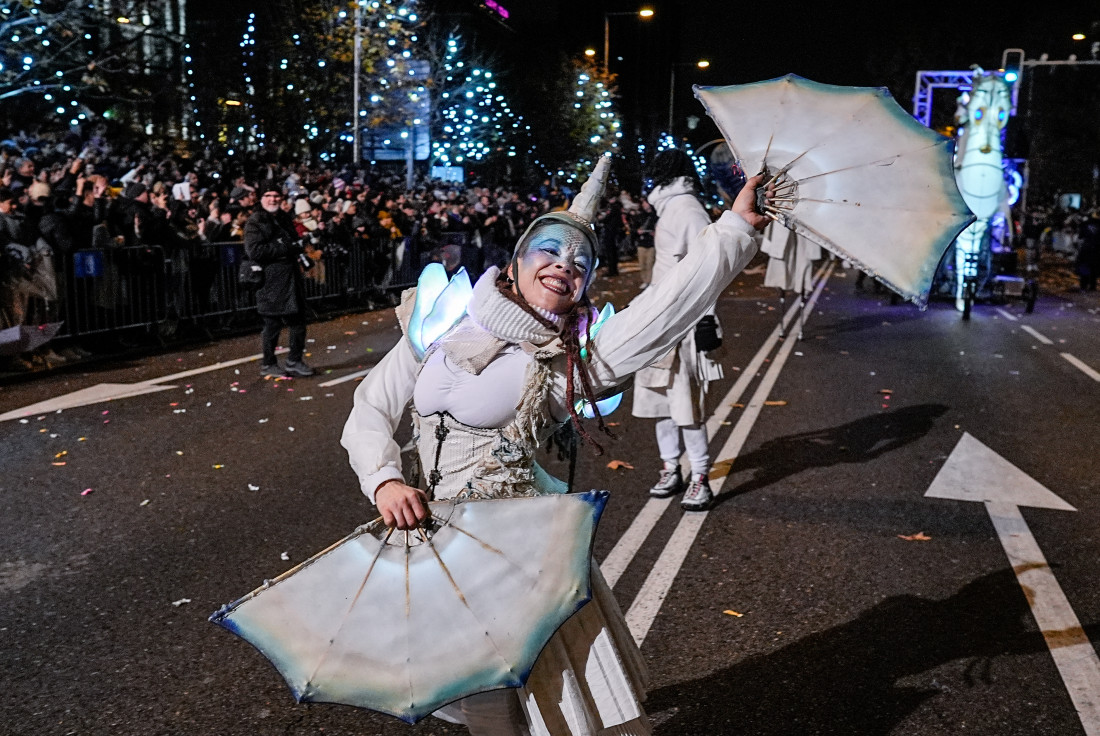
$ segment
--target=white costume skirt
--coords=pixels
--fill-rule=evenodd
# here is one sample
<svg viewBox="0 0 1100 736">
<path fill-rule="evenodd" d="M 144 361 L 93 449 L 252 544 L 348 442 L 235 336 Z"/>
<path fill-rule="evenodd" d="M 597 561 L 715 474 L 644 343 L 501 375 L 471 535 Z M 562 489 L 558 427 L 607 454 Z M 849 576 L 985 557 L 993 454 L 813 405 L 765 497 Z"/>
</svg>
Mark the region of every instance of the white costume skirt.
<svg viewBox="0 0 1100 736">
<path fill-rule="evenodd" d="M 538 658 L 525 687 L 490 692 L 457 701 L 435 712 L 436 717 L 467 725 L 475 736 L 651 736 L 651 727 L 642 706 L 647 677 L 644 663 L 629 631 L 617 602 L 597 566 L 593 563 L 591 569 L 592 598 L 555 633 Z"/>
</svg>

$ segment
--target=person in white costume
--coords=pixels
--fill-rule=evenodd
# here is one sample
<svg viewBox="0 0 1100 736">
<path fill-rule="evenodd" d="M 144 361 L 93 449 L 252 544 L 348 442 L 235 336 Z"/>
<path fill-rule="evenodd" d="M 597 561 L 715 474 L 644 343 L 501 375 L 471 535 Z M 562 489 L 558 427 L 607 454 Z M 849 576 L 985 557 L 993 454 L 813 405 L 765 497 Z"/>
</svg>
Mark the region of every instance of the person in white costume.
<svg viewBox="0 0 1100 736">
<path fill-rule="evenodd" d="M 424 351 L 422 359 L 407 334 L 416 295 L 407 291 L 397 312 L 406 335 L 360 383 L 341 439 L 364 492 L 377 506 L 388 526 L 410 530 L 427 518 L 426 500 L 458 497 L 470 500 L 565 492 L 565 484 L 552 478 L 534 462 L 534 450 L 569 420 L 583 437 L 596 444 L 582 427 L 577 406 L 611 392 L 682 339 L 756 252 L 766 219 L 753 210 L 753 191 L 760 179 L 751 180 L 730 211 L 698 236 L 703 244 L 625 309 L 607 320 L 581 353 L 579 336 L 594 313 L 585 294 L 597 267 L 597 240 L 592 224 L 611 160 L 605 155 L 568 212 L 551 212 L 535 220 L 519 241 L 507 270 L 489 269 L 475 284 L 465 317 Z M 474 736 L 645 736 L 652 732 L 642 705 L 645 689 L 643 662 L 613 596 L 593 563 L 591 600 L 556 632 L 539 657 L 524 687 L 503 689 L 465 698 L 438 710 L 434 715 L 465 725 Z M 394 434 L 410 401 L 427 491 L 408 485 Z"/>
<path fill-rule="evenodd" d="M 703 400 L 709 381 L 722 378 L 721 366 L 707 357 L 698 347 L 694 330 L 689 330 L 683 339 L 652 365 L 638 372 L 635 378 L 632 413 L 636 418 L 657 418 L 656 433 L 662 465 L 658 481 L 650 490 L 651 496 L 663 498 L 685 491 L 680 506 L 689 511 L 706 510 L 713 500 L 708 478 L 710 467 L 709 440 L 704 422 Z M 669 149 L 655 157 L 651 170 L 653 188 L 647 197 L 658 215 L 654 240 L 655 259 L 651 282 L 654 287 L 671 276 L 680 262 L 696 251 L 713 247 L 712 239 L 704 236 L 711 224 L 711 218 L 698 198 L 699 184 L 694 164 L 688 155 L 677 149 Z M 685 486 L 680 466 L 680 457 L 685 446 L 691 468 L 690 480 Z M 713 316 L 713 301 L 706 310 L 695 313 L 696 320 L 708 313 Z"/>
<path fill-rule="evenodd" d="M 780 322 L 782 326 L 786 292 L 792 291 L 797 293 L 799 306 L 798 317 L 798 339 L 802 339 L 802 325 L 807 294 L 812 290 L 814 264 L 824 256 L 821 246 L 776 222 L 772 222 L 765 230 L 761 251 L 769 257 L 764 280 L 764 286 L 777 288 L 780 293 L 781 310 Z"/>
</svg>

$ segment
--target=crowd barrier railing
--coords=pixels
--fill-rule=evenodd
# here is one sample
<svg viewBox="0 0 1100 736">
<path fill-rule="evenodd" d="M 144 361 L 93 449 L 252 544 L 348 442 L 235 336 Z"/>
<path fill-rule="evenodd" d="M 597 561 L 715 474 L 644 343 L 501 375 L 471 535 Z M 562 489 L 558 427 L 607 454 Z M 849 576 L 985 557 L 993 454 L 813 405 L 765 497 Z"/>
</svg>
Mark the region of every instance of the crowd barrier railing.
<svg viewBox="0 0 1100 736">
<path fill-rule="evenodd" d="M 192 244 L 178 247 L 138 246 L 73 251 L 57 257 L 58 302 L 39 308 L 63 322 L 58 337 L 74 337 L 141 328 L 149 332 L 171 333 L 159 327 L 189 320 L 212 332 L 258 323 L 255 293 L 238 285 L 237 272 L 245 251 L 240 241 Z M 375 305 L 394 293 L 413 285 L 432 253 L 421 253 L 409 239 L 398 239 L 376 247 L 361 245 L 347 249 L 329 248 L 304 275 L 305 299 L 313 312 L 320 315 Z"/>
</svg>

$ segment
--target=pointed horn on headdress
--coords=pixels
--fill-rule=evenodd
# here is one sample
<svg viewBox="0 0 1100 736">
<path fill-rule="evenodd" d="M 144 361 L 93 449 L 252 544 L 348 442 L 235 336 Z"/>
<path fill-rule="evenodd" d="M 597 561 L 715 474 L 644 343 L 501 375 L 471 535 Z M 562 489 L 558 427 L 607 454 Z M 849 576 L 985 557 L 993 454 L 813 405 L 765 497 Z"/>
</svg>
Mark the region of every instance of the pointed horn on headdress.
<svg viewBox="0 0 1100 736">
<path fill-rule="evenodd" d="M 569 207 L 568 212 L 589 225 L 595 222 L 600 202 L 610 174 L 611 156 L 609 152 L 602 155 L 597 162 L 589 178 L 585 183 Z"/>
</svg>

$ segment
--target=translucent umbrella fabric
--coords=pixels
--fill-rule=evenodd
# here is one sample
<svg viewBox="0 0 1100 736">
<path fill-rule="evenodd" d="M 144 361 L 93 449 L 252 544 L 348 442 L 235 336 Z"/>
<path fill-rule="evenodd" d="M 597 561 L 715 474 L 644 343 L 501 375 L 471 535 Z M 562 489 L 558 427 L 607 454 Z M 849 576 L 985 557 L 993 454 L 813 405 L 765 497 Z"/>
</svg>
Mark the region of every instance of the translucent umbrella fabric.
<svg viewBox="0 0 1100 736">
<path fill-rule="evenodd" d="M 608 494 L 605 490 L 584 493 L 509 499 L 430 503 L 434 532 L 388 530 L 379 520 L 365 526 L 309 560 L 214 614 L 210 619 L 250 642 L 276 666 L 299 701 L 341 703 L 380 711 L 413 723 L 449 702 L 478 692 L 524 685 L 538 655 L 557 629 L 590 598 L 589 574 L 592 538 Z"/>
<path fill-rule="evenodd" d="M 748 176 L 763 171 L 776 180 L 778 200 L 769 213 L 780 223 L 853 263 L 905 298 L 924 306 L 939 261 L 948 246 L 974 218 L 956 187 L 953 169 L 953 141 L 921 125 L 898 105 L 884 88 L 849 87 L 817 83 L 792 74 L 780 78 L 751 84 L 693 88 Z"/>
<path fill-rule="evenodd" d="M 62 321 L 35 326 L 31 325 L 21 325 L 7 328 L 0 330 L 0 355 L 10 356 L 34 350 L 52 340 L 62 325 Z"/>
</svg>

